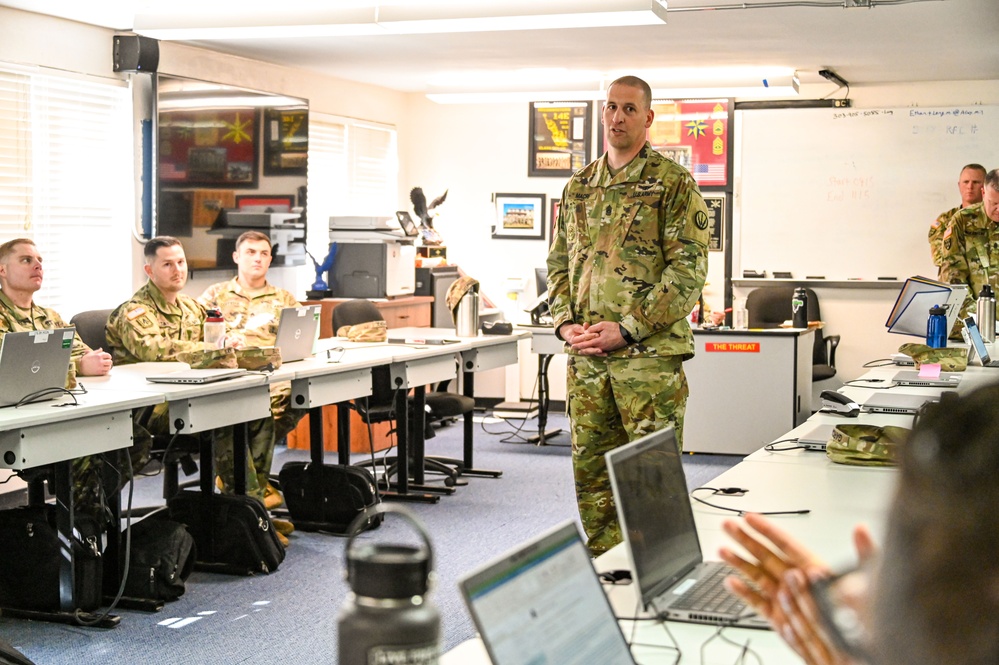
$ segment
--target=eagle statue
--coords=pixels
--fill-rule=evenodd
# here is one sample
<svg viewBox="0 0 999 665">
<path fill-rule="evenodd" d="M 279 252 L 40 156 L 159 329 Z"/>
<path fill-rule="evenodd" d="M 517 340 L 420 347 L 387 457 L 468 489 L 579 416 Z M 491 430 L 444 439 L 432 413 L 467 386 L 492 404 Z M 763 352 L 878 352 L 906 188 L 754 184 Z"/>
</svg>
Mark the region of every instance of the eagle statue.
<svg viewBox="0 0 999 665">
<path fill-rule="evenodd" d="M 414 187 L 410 193 L 410 198 L 413 205 L 414 211 L 420 220 L 421 234 L 424 245 L 443 245 L 443 240 L 440 235 L 433 227 L 433 215 L 430 213 L 443 203 L 446 199 L 448 191 L 446 190 L 443 194 L 436 198 L 435 197 L 428 206 L 426 197 L 421 187 Z"/>
</svg>

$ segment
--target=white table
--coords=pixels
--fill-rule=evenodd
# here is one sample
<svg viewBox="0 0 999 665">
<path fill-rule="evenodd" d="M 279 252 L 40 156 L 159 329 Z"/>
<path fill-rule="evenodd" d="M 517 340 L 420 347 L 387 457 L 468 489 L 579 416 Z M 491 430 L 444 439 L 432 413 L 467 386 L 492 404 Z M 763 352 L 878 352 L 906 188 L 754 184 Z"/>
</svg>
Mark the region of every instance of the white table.
<svg viewBox="0 0 999 665">
<path fill-rule="evenodd" d="M 73 398 L 65 396 L 56 400 L 0 409 L 0 467 L 20 471 L 54 463 L 54 490 L 56 498 L 56 525 L 63 542 L 72 542 L 74 529 L 73 484 L 71 459 L 129 447 L 132 443 L 132 409 L 158 404 L 163 401 L 162 395 L 124 391 L 93 391 Z M 73 623 L 76 605 L 73 555 L 70 547 L 69 553 L 60 560 L 60 611 L 51 613 L 27 613 L 14 609 L 3 609 L 4 615 Z M 29 483 L 29 502 L 36 504 L 45 501 L 39 483 Z M 99 624 L 103 627 L 112 627 L 118 624 L 118 617 L 110 615 Z"/>
</svg>

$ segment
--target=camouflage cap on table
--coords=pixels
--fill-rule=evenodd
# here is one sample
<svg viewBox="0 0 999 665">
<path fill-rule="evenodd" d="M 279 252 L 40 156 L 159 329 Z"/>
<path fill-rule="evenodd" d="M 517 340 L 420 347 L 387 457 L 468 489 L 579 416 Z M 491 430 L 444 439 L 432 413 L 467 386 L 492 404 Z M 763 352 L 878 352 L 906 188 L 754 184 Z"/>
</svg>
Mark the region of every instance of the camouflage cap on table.
<svg viewBox="0 0 999 665">
<path fill-rule="evenodd" d="M 238 364 L 235 350 L 229 346 L 225 348 L 206 351 L 192 351 L 179 353 L 176 357 L 178 361 L 188 363 L 192 369 L 237 368 Z"/>
<path fill-rule="evenodd" d="M 911 431 L 906 428 L 891 426 L 880 426 L 856 424 L 842 424 L 834 427 L 826 448 L 827 455 L 833 462 L 850 465 L 875 466 L 889 466 L 896 465 L 900 453 L 899 446 L 905 443 Z"/>
<path fill-rule="evenodd" d="M 370 321 L 354 325 L 347 326 L 343 326 L 336 331 L 336 336 L 346 338 L 350 341 L 359 342 L 383 342 L 387 340 L 387 323 L 383 320 Z"/>
<path fill-rule="evenodd" d="M 452 319 L 455 324 L 457 323 L 457 307 L 463 296 L 470 290 L 477 293 L 479 290 L 479 281 L 469 276 L 462 276 L 451 284 L 445 296 L 447 306 L 452 314 Z"/>
<path fill-rule="evenodd" d="M 940 364 L 942 371 L 956 372 L 965 371 L 967 367 L 967 349 L 953 347 L 945 348 L 933 348 L 924 344 L 912 343 L 907 343 L 899 346 L 899 352 L 912 357 L 917 366 L 924 364 Z"/>
<path fill-rule="evenodd" d="M 250 370 L 265 370 L 270 371 L 280 368 L 282 361 L 280 348 L 271 346 L 269 347 L 251 347 L 241 348 L 236 350 L 236 358 L 238 367 Z"/>
</svg>

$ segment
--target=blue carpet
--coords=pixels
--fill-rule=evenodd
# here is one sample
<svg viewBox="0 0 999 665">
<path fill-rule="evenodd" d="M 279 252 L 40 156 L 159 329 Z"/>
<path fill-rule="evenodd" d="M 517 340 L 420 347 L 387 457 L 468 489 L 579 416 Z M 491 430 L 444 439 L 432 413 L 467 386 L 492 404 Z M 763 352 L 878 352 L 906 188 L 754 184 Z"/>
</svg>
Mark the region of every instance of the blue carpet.
<svg viewBox="0 0 999 665">
<path fill-rule="evenodd" d="M 0 618 L 0 634 L 40 665 L 76 665 L 81 662 L 100 662 L 116 665 L 279 663 L 293 661 L 298 665 L 335 663 L 337 650 L 336 617 L 348 590 L 344 578 L 344 538 L 321 534 L 296 532 L 286 558 L 276 573 L 247 578 L 195 572 L 188 582 L 187 593 L 157 614 L 120 610 L 121 626 L 112 630 L 89 629 L 39 622 Z M 506 423 L 484 425 L 476 431 L 475 465 L 505 471 L 501 479 L 469 478 L 469 484 L 435 505 L 408 504 L 425 524 L 433 540 L 437 580 L 431 599 L 442 612 L 445 650 L 473 636 L 474 628 L 457 591 L 456 582 L 464 574 L 528 538 L 560 522 L 577 518 L 567 436 L 564 432 L 547 447 L 501 442 L 512 430 Z M 701 485 L 741 460 L 736 456 L 684 455 L 689 488 Z M 395 543 L 417 543 L 418 538 L 404 521 L 390 518 L 381 528 L 360 537 Z M 461 457 L 461 426 L 450 426 L 427 443 L 427 453 Z M 154 477 L 136 481 L 136 506 L 158 503 L 162 479 Z M 307 452 L 278 448 L 274 469 L 289 461 L 307 458 Z M 557 413 L 549 420 L 549 428 L 567 427 L 566 419 Z"/>
</svg>

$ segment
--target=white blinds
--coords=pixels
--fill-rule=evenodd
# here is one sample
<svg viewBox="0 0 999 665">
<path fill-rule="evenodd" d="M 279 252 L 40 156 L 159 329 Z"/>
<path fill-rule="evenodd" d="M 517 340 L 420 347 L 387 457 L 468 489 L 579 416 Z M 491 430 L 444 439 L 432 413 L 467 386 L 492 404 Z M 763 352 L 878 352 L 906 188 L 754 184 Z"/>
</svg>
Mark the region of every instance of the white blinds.
<svg viewBox="0 0 999 665">
<path fill-rule="evenodd" d="M 35 240 L 44 259 L 46 281 L 35 302 L 56 309 L 67 319 L 81 310 L 116 306 L 131 294 L 130 232 L 134 210 L 134 180 L 131 97 L 127 87 L 115 81 L 101 82 L 0 65 L 0 242 L 24 235 Z"/>
<path fill-rule="evenodd" d="M 326 253 L 329 241 L 329 216 L 336 215 L 392 216 L 398 205 L 398 163 L 396 130 L 392 127 L 310 112 L 309 129 L 308 202 L 307 216 L 309 221 L 309 251 L 320 261 Z"/>
</svg>

